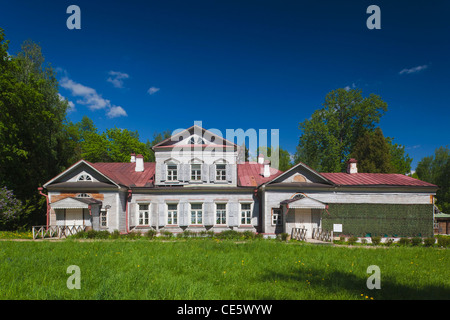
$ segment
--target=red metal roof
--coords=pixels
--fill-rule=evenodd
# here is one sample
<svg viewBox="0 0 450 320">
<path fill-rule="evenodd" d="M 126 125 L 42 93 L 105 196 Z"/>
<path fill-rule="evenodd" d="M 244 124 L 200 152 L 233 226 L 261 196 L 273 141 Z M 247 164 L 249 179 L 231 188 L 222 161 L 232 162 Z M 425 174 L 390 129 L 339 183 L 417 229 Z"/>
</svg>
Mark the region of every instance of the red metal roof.
<svg viewBox="0 0 450 320">
<path fill-rule="evenodd" d="M 353 185 L 381 185 L 404 186 L 413 186 L 434 187 L 438 187 L 433 184 L 400 174 L 369 173 L 355 173 L 351 174 L 345 173 L 319 173 L 323 176 L 337 185 L 344 185 L 348 186 Z"/>
<path fill-rule="evenodd" d="M 238 182 L 238 186 L 249 187 L 253 186 L 256 187 L 273 179 L 283 173 L 283 172 L 274 168 L 270 168 L 270 177 L 265 178 L 262 174 L 264 170 L 264 165 L 256 162 L 245 162 L 245 163 L 237 165 Z"/>
<path fill-rule="evenodd" d="M 144 172 L 136 172 L 135 169 L 136 163 L 88 163 L 92 166 L 115 182 L 122 185 L 127 186 L 146 187 L 153 186 L 153 178 L 155 171 L 155 163 L 145 162 L 144 165 Z"/>
</svg>

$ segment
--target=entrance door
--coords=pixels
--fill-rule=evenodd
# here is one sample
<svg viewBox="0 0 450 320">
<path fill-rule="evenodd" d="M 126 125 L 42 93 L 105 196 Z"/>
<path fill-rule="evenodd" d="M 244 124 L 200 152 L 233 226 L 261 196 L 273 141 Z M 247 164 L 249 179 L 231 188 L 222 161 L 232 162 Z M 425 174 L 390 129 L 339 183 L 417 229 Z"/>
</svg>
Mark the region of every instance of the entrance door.
<svg viewBox="0 0 450 320">
<path fill-rule="evenodd" d="M 82 226 L 84 225 L 83 214 L 83 209 L 66 209 L 65 225 L 68 226 Z"/>
</svg>

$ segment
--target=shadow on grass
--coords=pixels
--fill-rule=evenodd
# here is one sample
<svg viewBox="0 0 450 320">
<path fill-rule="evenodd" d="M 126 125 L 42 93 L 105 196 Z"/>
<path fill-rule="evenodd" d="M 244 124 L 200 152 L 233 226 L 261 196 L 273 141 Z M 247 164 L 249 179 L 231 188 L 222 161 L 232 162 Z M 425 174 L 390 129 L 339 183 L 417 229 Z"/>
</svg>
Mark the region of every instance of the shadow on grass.
<svg viewBox="0 0 450 320">
<path fill-rule="evenodd" d="M 413 276 L 411 279 L 411 286 L 397 283 L 394 279 L 384 275 L 381 271 L 381 289 L 367 289 L 367 279 L 371 276 L 358 276 L 350 272 L 334 271 L 314 270 L 309 269 L 307 270 L 296 270 L 288 274 L 276 272 L 270 272 L 263 276 L 262 281 L 275 281 L 284 283 L 288 291 L 290 288 L 293 293 L 292 299 L 296 299 L 294 291 L 310 289 L 318 295 L 309 295 L 307 299 L 318 299 L 322 300 L 335 299 L 353 299 L 365 299 L 365 296 L 372 297 L 377 300 L 448 300 L 450 296 L 450 287 L 442 285 L 427 285 L 415 286 Z M 264 297 L 264 299 L 272 299 L 269 297 Z"/>
</svg>

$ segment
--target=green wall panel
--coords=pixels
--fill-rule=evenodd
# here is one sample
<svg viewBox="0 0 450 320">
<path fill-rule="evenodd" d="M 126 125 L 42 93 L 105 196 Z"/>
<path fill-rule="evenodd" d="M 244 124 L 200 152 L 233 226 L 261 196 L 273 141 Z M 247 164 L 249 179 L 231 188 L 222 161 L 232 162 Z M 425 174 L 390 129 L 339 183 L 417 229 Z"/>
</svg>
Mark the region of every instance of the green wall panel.
<svg viewBox="0 0 450 320">
<path fill-rule="evenodd" d="M 342 233 L 335 233 L 335 235 L 373 236 L 406 237 L 412 237 L 416 236 L 429 237 L 433 235 L 433 208 L 432 204 L 329 204 L 328 212 L 323 212 L 323 229 L 329 230 L 333 230 L 333 224 L 342 224 Z"/>
</svg>

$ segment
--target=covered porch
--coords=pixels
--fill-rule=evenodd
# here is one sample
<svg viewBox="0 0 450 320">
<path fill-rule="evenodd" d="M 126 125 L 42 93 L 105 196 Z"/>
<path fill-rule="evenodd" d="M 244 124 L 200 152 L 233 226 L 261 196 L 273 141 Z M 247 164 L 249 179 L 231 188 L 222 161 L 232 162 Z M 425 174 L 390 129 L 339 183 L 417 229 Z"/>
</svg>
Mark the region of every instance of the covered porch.
<svg viewBox="0 0 450 320">
<path fill-rule="evenodd" d="M 94 213 L 98 213 L 102 205 L 102 201 L 91 198 L 84 198 L 68 197 L 52 203 L 51 202 L 50 206 L 54 214 L 50 220 L 50 226 L 72 226 L 93 227 L 93 219 Z M 98 214 L 94 215 L 98 217 Z"/>
<path fill-rule="evenodd" d="M 305 241 L 309 239 L 314 239 L 322 241 L 332 241 L 332 233 L 326 230 L 322 230 L 322 218 L 323 212 L 327 209 L 327 205 L 322 202 L 302 194 L 296 194 L 294 197 L 281 201 L 280 206 L 282 210 L 283 232 L 289 234 L 293 240 L 294 239 Z"/>
</svg>

